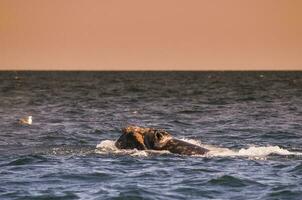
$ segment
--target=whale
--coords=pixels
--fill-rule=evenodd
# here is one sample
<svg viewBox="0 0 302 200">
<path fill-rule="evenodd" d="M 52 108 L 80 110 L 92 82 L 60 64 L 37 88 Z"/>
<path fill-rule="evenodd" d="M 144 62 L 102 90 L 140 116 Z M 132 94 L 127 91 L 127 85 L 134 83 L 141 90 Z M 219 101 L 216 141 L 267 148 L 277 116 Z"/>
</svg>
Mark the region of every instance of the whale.
<svg viewBox="0 0 302 200">
<path fill-rule="evenodd" d="M 122 129 L 122 134 L 115 143 L 115 146 L 120 149 L 128 149 L 147 150 L 168 151 L 175 154 L 186 155 L 203 155 L 210 151 L 205 148 L 199 146 L 173 137 L 170 133 L 162 129 L 149 128 L 134 126 L 129 126 Z"/>
</svg>

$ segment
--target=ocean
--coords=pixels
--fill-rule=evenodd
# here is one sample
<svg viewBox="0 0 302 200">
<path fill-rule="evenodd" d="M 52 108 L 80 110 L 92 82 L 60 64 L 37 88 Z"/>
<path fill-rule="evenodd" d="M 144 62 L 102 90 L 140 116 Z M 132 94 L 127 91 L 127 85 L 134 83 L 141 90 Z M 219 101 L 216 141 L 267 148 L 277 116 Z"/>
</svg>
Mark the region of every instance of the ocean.
<svg viewBox="0 0 302 200">
<path fill-rule="evenodd" d="M 0 199 L 9 200 L 34 199 L 153 199 L 163 200 L 186 199 L 302 199 L 302 72 L 19 72 L 7 71 L 0 74 Z M 188 156 L 157 151 L 119 150 L 113 144 L 121 134 L 121 129 L 129 125 L 164 129 L 175 137 L 209 149 L 209 154 Z M 32 124 L 23 124 L 18 121 L 32 115 Z"/>
</svg>

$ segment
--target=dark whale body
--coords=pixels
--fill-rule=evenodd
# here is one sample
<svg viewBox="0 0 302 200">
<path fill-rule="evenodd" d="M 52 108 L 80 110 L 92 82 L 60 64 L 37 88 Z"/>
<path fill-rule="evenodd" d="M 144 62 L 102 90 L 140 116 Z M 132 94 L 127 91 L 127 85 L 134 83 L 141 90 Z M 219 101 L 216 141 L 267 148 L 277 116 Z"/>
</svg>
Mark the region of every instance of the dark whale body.
<svg viewBox="0 0 302 200">
<path fill-rule="evenodd" d="M 143 128 L 135 126 L 129 126 L 123 129 L 123 133 L 120 137 L 115 144 L 118 148 L 123 149 L 127 149 L 150 150 L 166 150 L 176 154 L 189 155 L 201 155 L 206 154 L 209 150 L 193 144 L 177 139 L 173 138 L 169 133 L 163 130 L 156 129 L 150 128 Z"/>
<path fill-rule="evenodd" d="M 171 153 L 187 155 L 202 155 L 208 152 L 210 150 L 201 147 L 197 145 L 192 144 L 178 139 L 169 139 L 171 140 L 167 141 L 166 145 L 161 148 L 160 150 L 167 150 L 171 152 Z"/>
</svg>

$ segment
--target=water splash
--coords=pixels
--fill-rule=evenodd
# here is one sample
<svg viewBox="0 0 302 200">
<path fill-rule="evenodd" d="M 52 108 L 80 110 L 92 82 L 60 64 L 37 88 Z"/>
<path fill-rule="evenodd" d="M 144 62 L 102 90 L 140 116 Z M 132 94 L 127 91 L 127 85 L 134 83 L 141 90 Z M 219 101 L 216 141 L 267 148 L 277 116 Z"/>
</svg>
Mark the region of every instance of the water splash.
<svg viewBox="0 0 302 200">
<path fill-rule="evenodd" d="M 119 150 L 115 145 L 115 141 L 111 140 L 105 140 L 101 141 L 99 144 L 98 143 L 96 147 L 98 150 L 109 151 L 119 151 Z"/>
<path fill-rule="evenodd" d="M 95 152 L 101 154 L 114 154 L 127 155 L 141 157 L 146 157 L 152 154 L 168 154 L 170 153 L 169 151 L 165 151 L 147 150 L 143 150 L 145 151 L 134 149 L 118 149 L 115 145 L 115 141 L 113 140 L 102 140 L 96 147 L 96 148 Z"/>
</svg>

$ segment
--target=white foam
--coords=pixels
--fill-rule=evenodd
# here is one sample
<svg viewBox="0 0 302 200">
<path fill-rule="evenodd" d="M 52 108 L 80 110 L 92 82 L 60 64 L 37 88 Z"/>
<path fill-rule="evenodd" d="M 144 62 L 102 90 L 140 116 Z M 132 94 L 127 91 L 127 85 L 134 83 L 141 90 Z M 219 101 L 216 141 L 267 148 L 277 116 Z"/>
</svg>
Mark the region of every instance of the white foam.
<svg viewBox="0 0 302 200">
<path fill-rule="evenodd" d="M 209 152 L 204 156 L 211 157 L 246 157 L 252 159 L 266 159 L 266 157 L 272 154 L 283 155 L 295 155 L 302 156 L 302 152 L 292 152 L 286 149 L 282 148 L 278 146 L 252 146 L 247 148 L 243 148 L 238 150 L 234 150 L 227 148 L 222 148 L 210 145 L 206 145 L 197 140 L 181 138 L 181 140 L 200 146 L 204 148 L 209 149 Z M 122 154 L 127 154 L 133 156 L 147 156 L 151 154 L 166 154 L 171 152 L 165 151 L 157 151 L 151 150 L 141 151 L 136 149 L 130 150 L 124 150 L 118 149 L 115 145 L 115 141 L 111 140 L 105 140 L 100 142 L 96 147 L 97 148 L 96 152 L 103 154 L 113 153 Z"/>
<path fill-rule="evenodd" d="M 100 149 L 106 151 L 115 151 L 119 149 L 115 146 L 115 141 L 111 140 L 104 140 L 100 142 L 96 147 L 98 149 Z"/>
<path fill-rule="evenodd" d="M 95 152 L 101 154 L 111 154 L 109 153 L 118 154 L 126 154 L 132 156 L 145 157 L 150 155 L 151 154 L 166 154 L 171 152 L 165 151 L 146 150 L 129 149 L 119 149 L 115 146 L 115 142 L 117 141 L 111 140 L 104 140 L 100 142 L 96 147 L 97 148 Z"/>
<path fill-rule="evenodd" d="M 296 154 L 285 149 L 278 147 L 280 146 L 274 146 L 260 147 L 256 147 L 252 146 L 254 147 L 250 147 L 246 149 L 243 149 L 245 148 L 239 150 L 238 155 L 245 156 L 268 156 L 270 154 L 287 155 L 291 155 Z"/>
<path fill-rule="evenodd" d="M 260 159 L 264 158 L 272 154 L 283 155 L 302 155 L 302 153 L 298 152 L 291 152 L 278 146 L 268 146 L 264 147 L 262 146 L 258 147 L 252 146 L 254 147 L 244 148 L 243 148 L 239 150 L 232 150 L 225 148 L 209 148 L 210 151 L 208 155 L 211 156 L 230 157 L 247 157 L 251 158 Z"/>
</svg>

